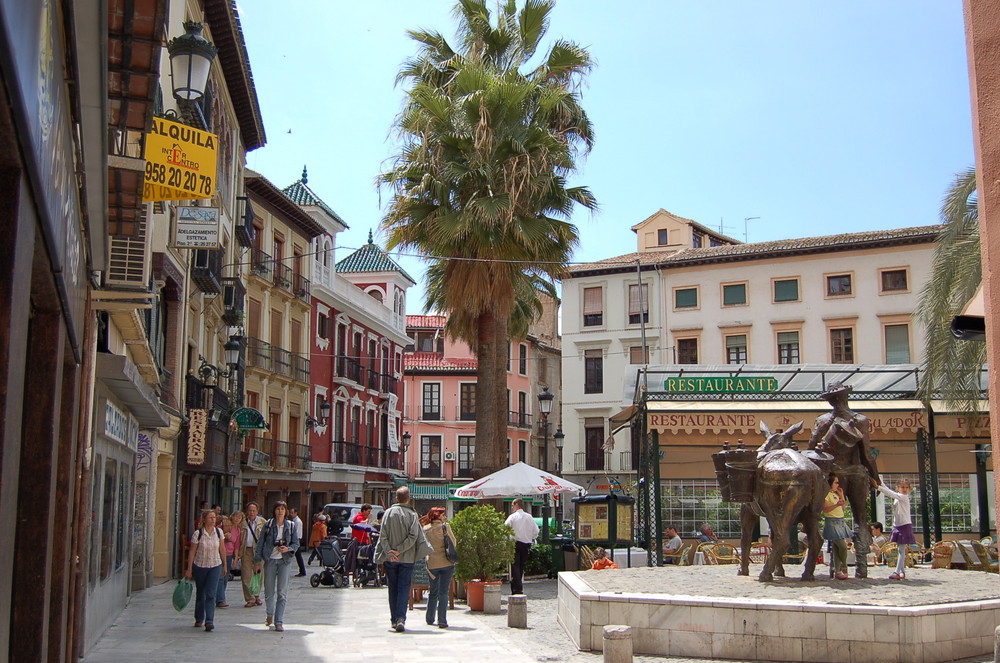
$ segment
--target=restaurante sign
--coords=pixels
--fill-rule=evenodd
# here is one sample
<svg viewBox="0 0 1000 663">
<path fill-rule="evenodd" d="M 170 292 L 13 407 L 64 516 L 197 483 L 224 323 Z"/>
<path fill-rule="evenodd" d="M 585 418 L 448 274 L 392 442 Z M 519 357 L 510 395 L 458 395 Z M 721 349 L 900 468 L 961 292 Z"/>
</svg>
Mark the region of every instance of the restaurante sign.
<svg viewBox="0 0 1000 663">
<path fill-rule="evenodd" d="M 664 391 L 672 393 L 697 393 L 701 394 L 720 393 L 769 393 L 778 390 L 778 380 L 773 377 L 669 377 L 664 380 Z"/>
</svg>

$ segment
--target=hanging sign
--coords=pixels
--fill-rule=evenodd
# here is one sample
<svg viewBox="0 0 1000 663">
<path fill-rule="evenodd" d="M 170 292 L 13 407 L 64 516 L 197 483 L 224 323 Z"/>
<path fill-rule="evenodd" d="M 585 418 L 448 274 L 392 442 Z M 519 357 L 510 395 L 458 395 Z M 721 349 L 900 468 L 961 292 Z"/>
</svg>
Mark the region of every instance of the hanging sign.
<svg viewBox="0 0 1000 663">
<path fill-rule="evenodd" d="M 222 248 L 220 241 L 220 226 L 219 222 L 220 214 L 219 208 L 211 207 L 179 206 L 177 215 L 173 248 L 218 249 Z"/>
<path fill-rule="evenodd" d="M 264 419 L 263 415 L 256 409 L 247 407 L 243 407 L 236 410 L 232 415 L 232 420 L 236 422 L 239 430 L 267 430 L 268 426 Z"/>
<path fill-rule="evenodd" d="M 187 464 L 191 465 L 200 465 L 205 463 L 206 443 L 207 415 L 207 410 L 203 409 L 190 409 L 189 414 L 190 421 L 189 426 Z"/>
<path fill-rule="evenodd" d="M 387 433 L 389 450 L 394 453 L 401 451 L 395 417 L 398 398 L 395 393 L 389 392 L 388 396 L 389 414 L 387 418 L 388 425 L 388 429 Z"/>
<path fill-rule="evenodd" d="M 151 130 L 146 134 L 144 156 L 146 161 L 143 194 L 144 202 L 171 200 L 208 199 L 214 194 L 217 169 L 218 136 L 174 121 L 156 117 L 152 122 Z"/>
</svg>

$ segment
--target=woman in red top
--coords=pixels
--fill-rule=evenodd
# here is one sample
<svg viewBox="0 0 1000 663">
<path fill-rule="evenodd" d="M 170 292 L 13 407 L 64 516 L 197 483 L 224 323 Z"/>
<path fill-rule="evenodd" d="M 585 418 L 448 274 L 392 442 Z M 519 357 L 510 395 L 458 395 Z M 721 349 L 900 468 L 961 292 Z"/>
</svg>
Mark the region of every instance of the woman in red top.
<svg viewBox="0 0 1000 663">
<path fill-rule="evenodd" d="M 351 524 L 367 524 L 369 519 L 372 508 L 371 504 L 363 504 L 360 511 L 352 520 Z M 352 536 L 357 540 L 359 545 L 366 545 L 371 543 L 369 532 L 362 530 L 352 528 Z"/>
</svg>

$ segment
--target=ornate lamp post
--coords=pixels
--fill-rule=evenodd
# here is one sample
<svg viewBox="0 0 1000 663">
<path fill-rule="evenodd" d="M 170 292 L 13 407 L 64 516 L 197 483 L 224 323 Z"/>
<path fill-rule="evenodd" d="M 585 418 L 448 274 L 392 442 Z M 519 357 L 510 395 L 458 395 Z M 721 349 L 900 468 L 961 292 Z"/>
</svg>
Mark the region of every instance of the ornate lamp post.
<svg viewBox="0 0 1000 663">
<path fill-rule="evenodd" d="M 217 55 L 217 48 L 202 36 L 203 24 L 187 20 L 183 25 L 186 33 L 169 41 L 167 47 L 170 61 L 173 92 L 175 98 L 186 101 L 196 101 L 204 95 L 212 62 Z"/>
<path fill-rule="evenodd" d="M 554 439 L 557 452 L 557 472 L 561 477 L 562 463 L 561 457 L 565 436 L 560 425 L 554 435 Z M 562 535 L 563 508 L 563 496 L 560 496 L 556 516 L 556 531 L 557 535 Z"/>
<path fill-rule="evenodd" d="M 543 387 L 542 391 L 537 397 L 539 404 L 539 409 L 542 419 L 541 424 L 543 436 L 543 457 L 542 470 L 548 473 L 548 416 L 551 411 L 554 395 L 549 391 L 548 387 Z M 543 513 L 542 543 L 546 546 L 549 542 L 550 495 L 547 492 L 544 496 Z"/>
</svg>

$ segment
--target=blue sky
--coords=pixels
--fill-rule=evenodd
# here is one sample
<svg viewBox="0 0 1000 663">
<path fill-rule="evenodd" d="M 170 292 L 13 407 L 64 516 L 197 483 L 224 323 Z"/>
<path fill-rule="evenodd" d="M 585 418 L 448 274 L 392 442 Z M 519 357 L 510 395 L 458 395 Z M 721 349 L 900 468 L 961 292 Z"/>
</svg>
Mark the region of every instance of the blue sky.
<svg viewBox="0 0 1000 663">
<path fill-rule="evenodd" d="M 760 241 L 936 223 L 942 195 L 955 173 L 973 164 L 969 90 L 961 0 L 846 2 L 675 0 L 630 1 L 560 0 L 553 14 L 548 38 L 565 37 L 588 47 L 598 64 L 585 87 L 583 102 L 596 128 L 596 144 L 574 181 L 590 187 L 602 206 L 596 215 L 581 210 L 574 217 L 582 239 L 573 261 L 590 261 L 635 251 L 635 235 L 629 228 L 661 208 L 718 229 L 735 238 Z M 377 230 L 383 207 L 373 181 L 394 151 L 390 127 L 404 96 L 393 80 L 401 62 L 416 51 L 405 30 L 428 27 L 454 37 L 451 0 L 372 0 L 352 3 L 335 0 L 237 0 L 268 140 L 267 145 L 248 155 L 248 165 L 282 187 L 297 179 L 307 164 L 310 186 L 351 225 L 339 238 L 338 260 L 366 242 L 369 229 Z M 419 281 L 421 262 L 404 256 L 399 262 Z M 409 313 L 420 313 L 422 288 L 411 290 Z"/>
</svg>

